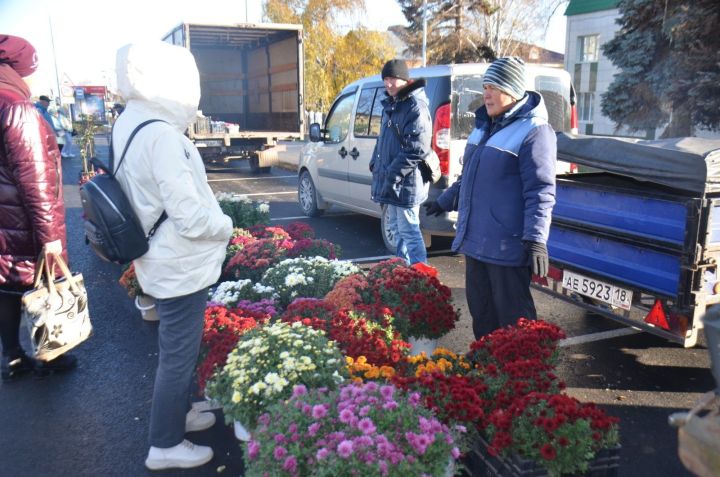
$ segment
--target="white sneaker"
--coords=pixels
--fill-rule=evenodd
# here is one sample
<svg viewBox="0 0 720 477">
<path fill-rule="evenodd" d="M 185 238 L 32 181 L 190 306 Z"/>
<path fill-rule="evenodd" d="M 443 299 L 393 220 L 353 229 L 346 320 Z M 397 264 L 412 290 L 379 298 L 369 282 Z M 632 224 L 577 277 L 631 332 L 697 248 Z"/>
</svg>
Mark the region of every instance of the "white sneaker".
<svg viewBox="0 0 720 477">
<path fill-rule="evenodd" d="M 153 470 L 159 470 L 171 468 L 191 468 L 200 466 L 210 461 L 213 456 L 213 452 L 211 448 L 207 446 L 195 445 L 187 440 L 173 447 L 167 448 L 160 448 L 151 446 L 145 464 L 148 469 Z"/>
<path fill-rule="evenodd" d="M 216 418 L 214 414 L 210 412 L 200 412 L 197 408 L 193 407 L 186 415 L 186 432 L 193 432 L 205 430 L 213 426 L 216 422 Z"/>
</svg>

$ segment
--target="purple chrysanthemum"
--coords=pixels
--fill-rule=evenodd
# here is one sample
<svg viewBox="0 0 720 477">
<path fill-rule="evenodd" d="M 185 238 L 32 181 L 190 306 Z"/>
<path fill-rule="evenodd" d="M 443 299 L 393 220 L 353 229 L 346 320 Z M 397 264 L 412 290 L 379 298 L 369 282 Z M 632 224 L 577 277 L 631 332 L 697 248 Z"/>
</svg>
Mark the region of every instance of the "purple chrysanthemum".
<svg viewBox="0 0 720 477">
<path fill-rule="evenodd" d="M 347 458 L 351 456 L 353 452 L 353 442 L 349 440 L 343 440 L 338 444 L 337 448 L 337 452 L 340 457 Z"/>
</svg>

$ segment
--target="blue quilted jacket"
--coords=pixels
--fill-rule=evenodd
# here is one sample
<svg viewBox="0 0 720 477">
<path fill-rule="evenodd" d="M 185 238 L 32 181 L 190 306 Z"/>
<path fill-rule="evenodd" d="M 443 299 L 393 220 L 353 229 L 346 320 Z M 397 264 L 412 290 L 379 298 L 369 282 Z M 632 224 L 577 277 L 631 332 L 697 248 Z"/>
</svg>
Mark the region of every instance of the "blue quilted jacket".
<svg viewBox="0 0 720 477">
<path fill-rule="evenodd" d="M 556 146 L 556 135 L 547 121 L 548 115 L 541 94 L 530 90 L 516 105 L 502 116 L 493 120 L 488 116 L 485 106 L 476 111 L 476 126 L 468 139 L 463 159 L 463 171 L 461 177 L 438 198 L 439 205 L 446 210 L 458 210 L 458 215 L 453 250 L 484 262 L 509 266 L 524 266 L 528 260 L 521 241 L 547 242 L 551 220 L 551 213 L 555 202 Z"/>
</svg>

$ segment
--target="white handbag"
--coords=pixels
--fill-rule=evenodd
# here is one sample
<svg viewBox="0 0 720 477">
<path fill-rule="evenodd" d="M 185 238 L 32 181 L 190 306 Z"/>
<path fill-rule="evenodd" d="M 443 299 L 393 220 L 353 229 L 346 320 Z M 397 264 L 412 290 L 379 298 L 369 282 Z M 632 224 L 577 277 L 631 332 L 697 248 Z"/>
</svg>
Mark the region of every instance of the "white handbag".
<svg viewBox="0 0 720 477">
<path fill-rule="evenodd" d="M 45 244 L 36 265 L 35 278 L 33 289 L 26 292 L 22 298 L 22 313 L 29 328 L 35 358 L 42 361 L 50 361 L 70 350 L 88 338 L 93 331 L 89 316 L 87 293 L 81 273 L 72 274 L 61 256 L 62 251 L 60 241 Z M 55 263 L 61 269 L 63 276 L 55 278 Z"/>
</svg>

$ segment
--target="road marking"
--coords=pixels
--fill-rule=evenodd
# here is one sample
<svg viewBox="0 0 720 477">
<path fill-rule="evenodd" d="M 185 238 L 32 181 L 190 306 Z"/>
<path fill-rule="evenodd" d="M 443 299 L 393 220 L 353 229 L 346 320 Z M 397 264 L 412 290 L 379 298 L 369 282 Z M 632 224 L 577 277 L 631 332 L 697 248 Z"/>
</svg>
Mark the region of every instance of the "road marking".
<svg viewBox="0 0 720 477">
<path fill-rule="evenodd" d="M 272 218 L 271 217 L 270 221 L 280 221 L 293 220 L 310 219 L 312 218 L 304 215 L 302 216 Z M 355 213 L 340 213 L 336 214 L 328 214 L 324 215 L 324 218 L 332 218 L 349 216 L 356 215 Z"/>
<path fill-rule="evenodd" d="M 248 197 L 253 196 L 263 196 L 282 195 L 293 194 L 297 194 L 297 191 L 289 191 L 287 192 L 275 192 L 257 193 L 253 193 L 245 194 L 247 193 L 237 194 L 239 195 Z"/>
<path fill-rule="evenodd" d="M 309 217 L 305 216 L 296 216 L 292 217 L 285 217 L 275 218 L 271 218 L 270 221 L 279 221 L 296 220 L 309 219 Z"/>
<path fill-rule="evenodd" d="M 207 182 L 226 182 L 237 181 L 260 180 L 278 179 L 293 178 L 297 178 L 297 176 L 291 175 L 289 176 L 276 176 L 268 177 L 246 178 L 238 178 L 216 179 L 208 179 Z"/>
<path fill-rule="evenodd" d="M 642 330 L 635 328 L 629 327 L 627 328 L 623 328 L 607 331 L 594 333 L 567 338 L 559 341 L 559 346 L 562 347 L 570 346 L 603 340 L 640 333 Z"/>
</svg>

